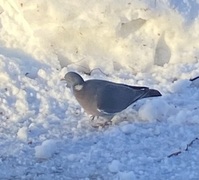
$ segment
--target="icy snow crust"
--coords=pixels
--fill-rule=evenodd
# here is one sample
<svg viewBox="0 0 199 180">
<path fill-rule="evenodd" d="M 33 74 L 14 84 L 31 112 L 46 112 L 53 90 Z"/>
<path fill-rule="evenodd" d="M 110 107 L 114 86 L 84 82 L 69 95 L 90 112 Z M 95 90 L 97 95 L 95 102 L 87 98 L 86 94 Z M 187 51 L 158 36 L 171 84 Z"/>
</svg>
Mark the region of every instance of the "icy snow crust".
<svg viewBox="0 0 199 180">
<path fill-rule="evenodd" d="M 32 1 L 24 0 L 1 0 L 0 5 L 0 143 L 0 179 L 22 179 L 61 180 L 79 179 L 86 180 L 135 180 L 173 179 L 177 180 L 188 179 L 199 179 L 199 90 L 198 81 L 192 82 L 188 80 L 199 75 L 199 30 L 198 13 L 199 1 L 195 0 L 189 1 L 167 0 L 161 1 L 93 0 L 70 1 L 36 0 Z M 86 79 L 98 78 L 135 85 L 148 86 L 159 90 L 164 95 L 161 97 L 141 100 L 113 118 L 113 125 L 102 128 L 94 128 L 90 125 L 89 116 L 85 114 L 69 90 L 61 80 L 67 72 L 72 70 L 77 71 Z"/>
</svg>

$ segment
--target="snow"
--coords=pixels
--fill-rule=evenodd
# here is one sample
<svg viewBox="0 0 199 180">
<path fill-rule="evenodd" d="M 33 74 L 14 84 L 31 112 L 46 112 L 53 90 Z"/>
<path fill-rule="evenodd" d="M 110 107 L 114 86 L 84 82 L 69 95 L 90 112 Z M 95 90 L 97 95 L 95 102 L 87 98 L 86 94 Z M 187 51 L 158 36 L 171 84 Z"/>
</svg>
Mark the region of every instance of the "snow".
<svg viewBox="0 0 199 180">
<path fill-rule="evenodd" d="M 188 1 L 168 0 L 161 1 L 133 0 L 95 0 L 69 1 L 37 0 L 33 1 L 23 0 L 1 0 L 0 5 L 0 160 L 0 179 L 68 179 L 74 179 L 89 180 L 93 179 L 122 180 L 147 179 L 151 180 L 158 179 L 199 179 L 199 139 L 199 77 L 199 48 L 198 33 L 199 23 L 199 0 Z M 145 99 L 139 101 L 114 117 L 112 125 L 98 128 L 92 127 L 87 114 L 83 110 L 72 95 L 70 89 L 65 87 L 65 83 L 61 80 L 68 71 L 77 71 L 85 80 L 96 78 L 134 85 L 147 86 L 160 91 L 163 96 Z"/>
<path fill-rule="evenodd" d="M 23 127 L 19 129 L 17 133 L 18 138 L 24 141 L 27 141 L 27 136 L 28 138 L 27 131 L 27 127 Z"/>
<path fill-rule="evenodd" d="M 35 157 L 39 159 L 47 159 L 53 156 L 54 153 L 56 153 L 56 146 L 57 142 L 54 140 L 50 140 L 52 139 L 43 141 L 41 145 L 35 147 Z"/>
<path fill-rule="evenodd" d="M 166 118 L 169 114 L 171 115 L 172 110 L 170 109 L 174 108 L 170 106 L 165 100 L 161 99 L 155 99 L 151 102 L 150 100 L 145 103 L 138 111 L 139 118 L 142 120 L 148 121 L 159 120 Z"/>
<path fill-rule="evenodd" d="M 119 172 L 120 170 L 120 165 L 121 167 L 120 161 L 116 160 L 114 160 L 109 164 L 108 168 L 110 172 L 115 173 Z"/>
<path fill-rule="evenodd" d="M 136 179 L 136 178 L 133 171 L 129 171 L 131 172 L 121 172 L 119 175 L 119 179 L 122 180 L 131 180 Z"/>
</svg>

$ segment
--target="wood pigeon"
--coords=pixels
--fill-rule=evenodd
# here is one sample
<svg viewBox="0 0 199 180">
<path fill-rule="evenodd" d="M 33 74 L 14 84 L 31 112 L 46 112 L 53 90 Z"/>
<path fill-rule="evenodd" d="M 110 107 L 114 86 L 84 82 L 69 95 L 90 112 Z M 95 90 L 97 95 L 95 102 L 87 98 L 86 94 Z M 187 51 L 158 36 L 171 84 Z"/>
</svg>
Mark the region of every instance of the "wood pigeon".
<svg viewBox="0 0 199 180">
<path fill-rule="evenodd" d="M 116 83 L 108 81 L 95 79 L 84 81 L 82 77 L 78 74 L 74 72 L 68 72 L 65 76 L 65 80 L 67 84 L 67 87 L 71 88 L 72 92 L 79 103 L 88 114 L 92 115 L 93 120 L 97 115 L 97 117 L 101 116 L 106 118 L 110 120 L 115 114 L 120 112 L 127 108 L 130 105 L 140 99 L 151 97 L 161 96 L 160 92 L 154 89 L 150 89 L 147 87 L 132 86 L 130 85 Z"/>
</svg>

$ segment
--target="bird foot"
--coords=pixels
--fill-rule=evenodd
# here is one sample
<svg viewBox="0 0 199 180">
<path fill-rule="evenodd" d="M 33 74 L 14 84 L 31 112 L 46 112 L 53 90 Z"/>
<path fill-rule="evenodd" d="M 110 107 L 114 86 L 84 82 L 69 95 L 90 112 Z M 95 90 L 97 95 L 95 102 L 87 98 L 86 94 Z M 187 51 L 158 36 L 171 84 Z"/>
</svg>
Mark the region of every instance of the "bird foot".
<svg viewBox="0 0 199 180">
<path fill-rule="evenodd" d="M 93 116 L 94 115 L 90 116 L 90 123 L 92 127 L 97 128 L 103 128 L 112 124 L 112 123 L 111 119 L 107 120 L 103 119 L 98 120 L 99 121 L 94 121 L 96 117 L 98 118 L 96 119 L 99 119 L 99 116 Z"/>
<path fill-rule="evenodd" d="M 112 121 L 107 121 L 103 122 L 95 122 L 97 123 L 93 122 L 92 121 L 91 126 L 95 128 L 102 128 L 112 125 Z"/>
</svg>

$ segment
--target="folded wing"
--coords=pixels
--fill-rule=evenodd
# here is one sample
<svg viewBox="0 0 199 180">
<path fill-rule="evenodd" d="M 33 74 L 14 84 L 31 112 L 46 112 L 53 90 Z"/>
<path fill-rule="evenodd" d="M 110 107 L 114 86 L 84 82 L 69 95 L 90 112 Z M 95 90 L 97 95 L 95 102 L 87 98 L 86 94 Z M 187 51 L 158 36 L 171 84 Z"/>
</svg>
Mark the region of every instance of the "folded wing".
<svg viewBox="0 0 199 180">
<path fill-rule="evenodd" d="M 161 94 L 156 90 L 150 89 L 147 87 L 130 86 L 121 84 L 109 84 L 101 88 L 97 93 L 97 105 L 98 109 L 104 112 L 109 113 L 116 113 L 121 111 L 125 109 L 130 105 L 136 101 L 140 99 L 148 97 L 161 96 Z"/>
</svg>

